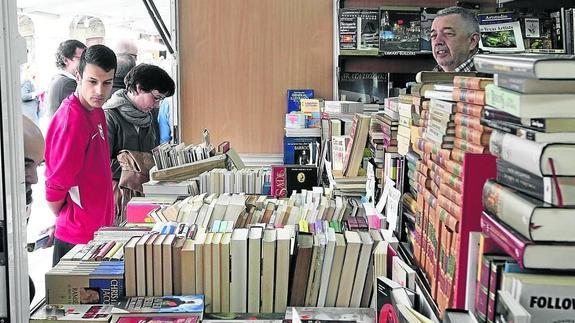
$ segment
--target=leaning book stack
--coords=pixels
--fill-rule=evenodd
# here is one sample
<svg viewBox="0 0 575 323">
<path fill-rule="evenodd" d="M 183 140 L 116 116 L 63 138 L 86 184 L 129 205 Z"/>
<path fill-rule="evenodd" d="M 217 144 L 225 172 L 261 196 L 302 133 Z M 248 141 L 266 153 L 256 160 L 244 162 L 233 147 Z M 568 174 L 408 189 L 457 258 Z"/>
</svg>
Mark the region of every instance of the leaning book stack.
<svg viewBox="0 0 575 323">
<path fill-rule="evenodd" d="M 575 261 L 568 255 L 575 252 L 575 240 L 572 230 L 575 220 L 575 129 L 573 125 L 575 114 L 571 106 L 575 103 L 574 79 L 575 63 L 572 56 L 558 55 L 477 55 L 476 64 L 479 71 L 495 74 L 495 83 L 486 86 L 486 112 L 481 123 L 495 129 L 490 138 L 489 151 L 497 157 L 497 177 L 485 184 L 483 191 L 483 212 L 481 222 L 484 233 L 518 263 L 517 270 L 502 272 L 498 302 L 504 301 L 507 294 L 527 311 L 531 317 L 531 322 L 555 322 L 572 318 L 572 312 L 566 304 L 575 291 Z M 497 311 L 496 316 L 503 315 Z"/>
</svg>

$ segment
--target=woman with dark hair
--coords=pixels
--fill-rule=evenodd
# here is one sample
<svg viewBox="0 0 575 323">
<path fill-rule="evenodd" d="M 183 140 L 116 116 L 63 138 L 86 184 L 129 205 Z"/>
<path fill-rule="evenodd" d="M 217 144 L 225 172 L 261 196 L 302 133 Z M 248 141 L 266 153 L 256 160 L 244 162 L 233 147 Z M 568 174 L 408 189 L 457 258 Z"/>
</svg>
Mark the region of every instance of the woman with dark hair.
<svg viewBox="0 0 575 323">
<path fill-rule="evenodd" d="M 117 159 L 118 153 L 122 150 L 128 150 L 142 152 L 149 152 L 160 143 L 160 133 L 157 119 L 159 103 L 166 97 L 173 96 L 175 89 L 175 85 L 168 73 L 158 66 L 147 64 L 138 64 L 126 76 L 124 80 L 126 89 L 116 91 L 104 105 L 108 130 L 108 137 L 110 149 L 110 155 L 116 202 L 116 223 L 121 222 L 123 218 L 123 209 L 129 197 L 123 197 L 118 185 L 121 174 L 121 167 Z"/>
</svg>

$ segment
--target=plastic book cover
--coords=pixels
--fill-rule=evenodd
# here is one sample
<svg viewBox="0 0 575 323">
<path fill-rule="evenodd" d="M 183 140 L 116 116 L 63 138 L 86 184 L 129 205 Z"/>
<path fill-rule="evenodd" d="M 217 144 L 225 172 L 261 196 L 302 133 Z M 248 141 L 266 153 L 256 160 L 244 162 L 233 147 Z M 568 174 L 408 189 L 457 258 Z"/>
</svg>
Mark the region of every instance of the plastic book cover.
<svg viewBox="0 0 575 323">
<path fill-rule="evenodd" d="M 204 309 L 204 295 L 187 295 L 177 296 L 173 296 L 151 297 L 130 297 L 125 299 L 117 304 L 114 310 L 114 313 L 202 313 Z"/>
</svg>

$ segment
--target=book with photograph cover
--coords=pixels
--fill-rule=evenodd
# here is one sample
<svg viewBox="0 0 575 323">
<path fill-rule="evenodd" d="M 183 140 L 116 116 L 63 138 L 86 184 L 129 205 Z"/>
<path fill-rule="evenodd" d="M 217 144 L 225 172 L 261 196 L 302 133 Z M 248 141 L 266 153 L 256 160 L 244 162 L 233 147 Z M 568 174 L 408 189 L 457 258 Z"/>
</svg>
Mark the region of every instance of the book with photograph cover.
<svg viewBox="0 0 575 323">
<path fill-rule="evenodd" d="M 554 12 L 546 9 L 537 9 L 531 8 L 525 13 L 519 13 L 519 19 L 524 40 L 525 51 L 535 53 L 566 53 L 561 39 L 561 35 L 557 34 L 557 30 L 555 27 L 556 20 L 554 16 Z"/>
<path fill-rule="evenodd" d="M 157 314 L 162 313 L 167 313 L 171 314 L 178 313 L 203 313 L 204 309 L 204 296 L 199 294 L 197 295 L 192 295 L 148 297 L 128 297 L 117 303 L 113 311 L 114 314 L 127 314 L 134 313 L 138 314 L 145 313 L 153 313 Z"/>
<path fill-rule="evenodd" d="M 420 51 L 431 51 L 431 25 L 439 10 L 438 8 L 423 8 L 421 12 L 421 18 L 420 22 L 421 26 Z"/>
<path fill-rule="evenodd" d="M 343 8 L 340 10 L 339 23 L 339 35 L 340 53 L 343 55 L 378 55 L 379 49 L 379 9 L 351 8 Z"/>
<path fill-rule="evenodd" d="M 502 53 L 523 52 L 525 49 L 520 24 L 512 12 L 500 12 L 502 13 L 480 14 L 478 16 L 480 27 L 480 41 L 479 46 L 481 50 L 494 53 Z"/>
<path fill-rule="evenodd" d="M 421 21 L 420 8 L 414 7 L 382 7 L 380 19 L 380 51 L 385 54 L 392 54 L 404 52 L 413 52 L 420 51 Z"/>
<path fill-rule="evenodd" d="M 387 73 L 365 72 L 340 72 L 339 87 L 339 95 L 340 99 L 344 97 L 348 101 L 383 104 L 386 97 L 387 99 L 388 83 Z"/>
<path fill-rule="evenodd" d="M 66 305 L 45 305 L 31 315 L 30 321 L 38 323 L 43 322 L 61 321 L 70 322 L 108 322 L 111 316 L 113 306 L 107 305 L 76 305 L 68 304 Z"/>
</svg>

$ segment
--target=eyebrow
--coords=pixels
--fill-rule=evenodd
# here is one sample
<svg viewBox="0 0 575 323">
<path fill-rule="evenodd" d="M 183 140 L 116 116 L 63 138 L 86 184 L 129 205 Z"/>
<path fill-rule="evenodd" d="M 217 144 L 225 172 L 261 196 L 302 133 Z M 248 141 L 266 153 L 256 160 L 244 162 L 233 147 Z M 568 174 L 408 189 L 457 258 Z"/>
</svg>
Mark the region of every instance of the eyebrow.
<svg viewBox="0 0 575 323">
<path fill-rule="evenodd" d="M 451 27 L 445 27 L 441 29 L 442 32 L 447 31 L 451 31 L 455 32 L 455 28 Z M 433 29 L 432 28 L 431 32 L 437 32 L 437 30 Z"/>
</svg>

